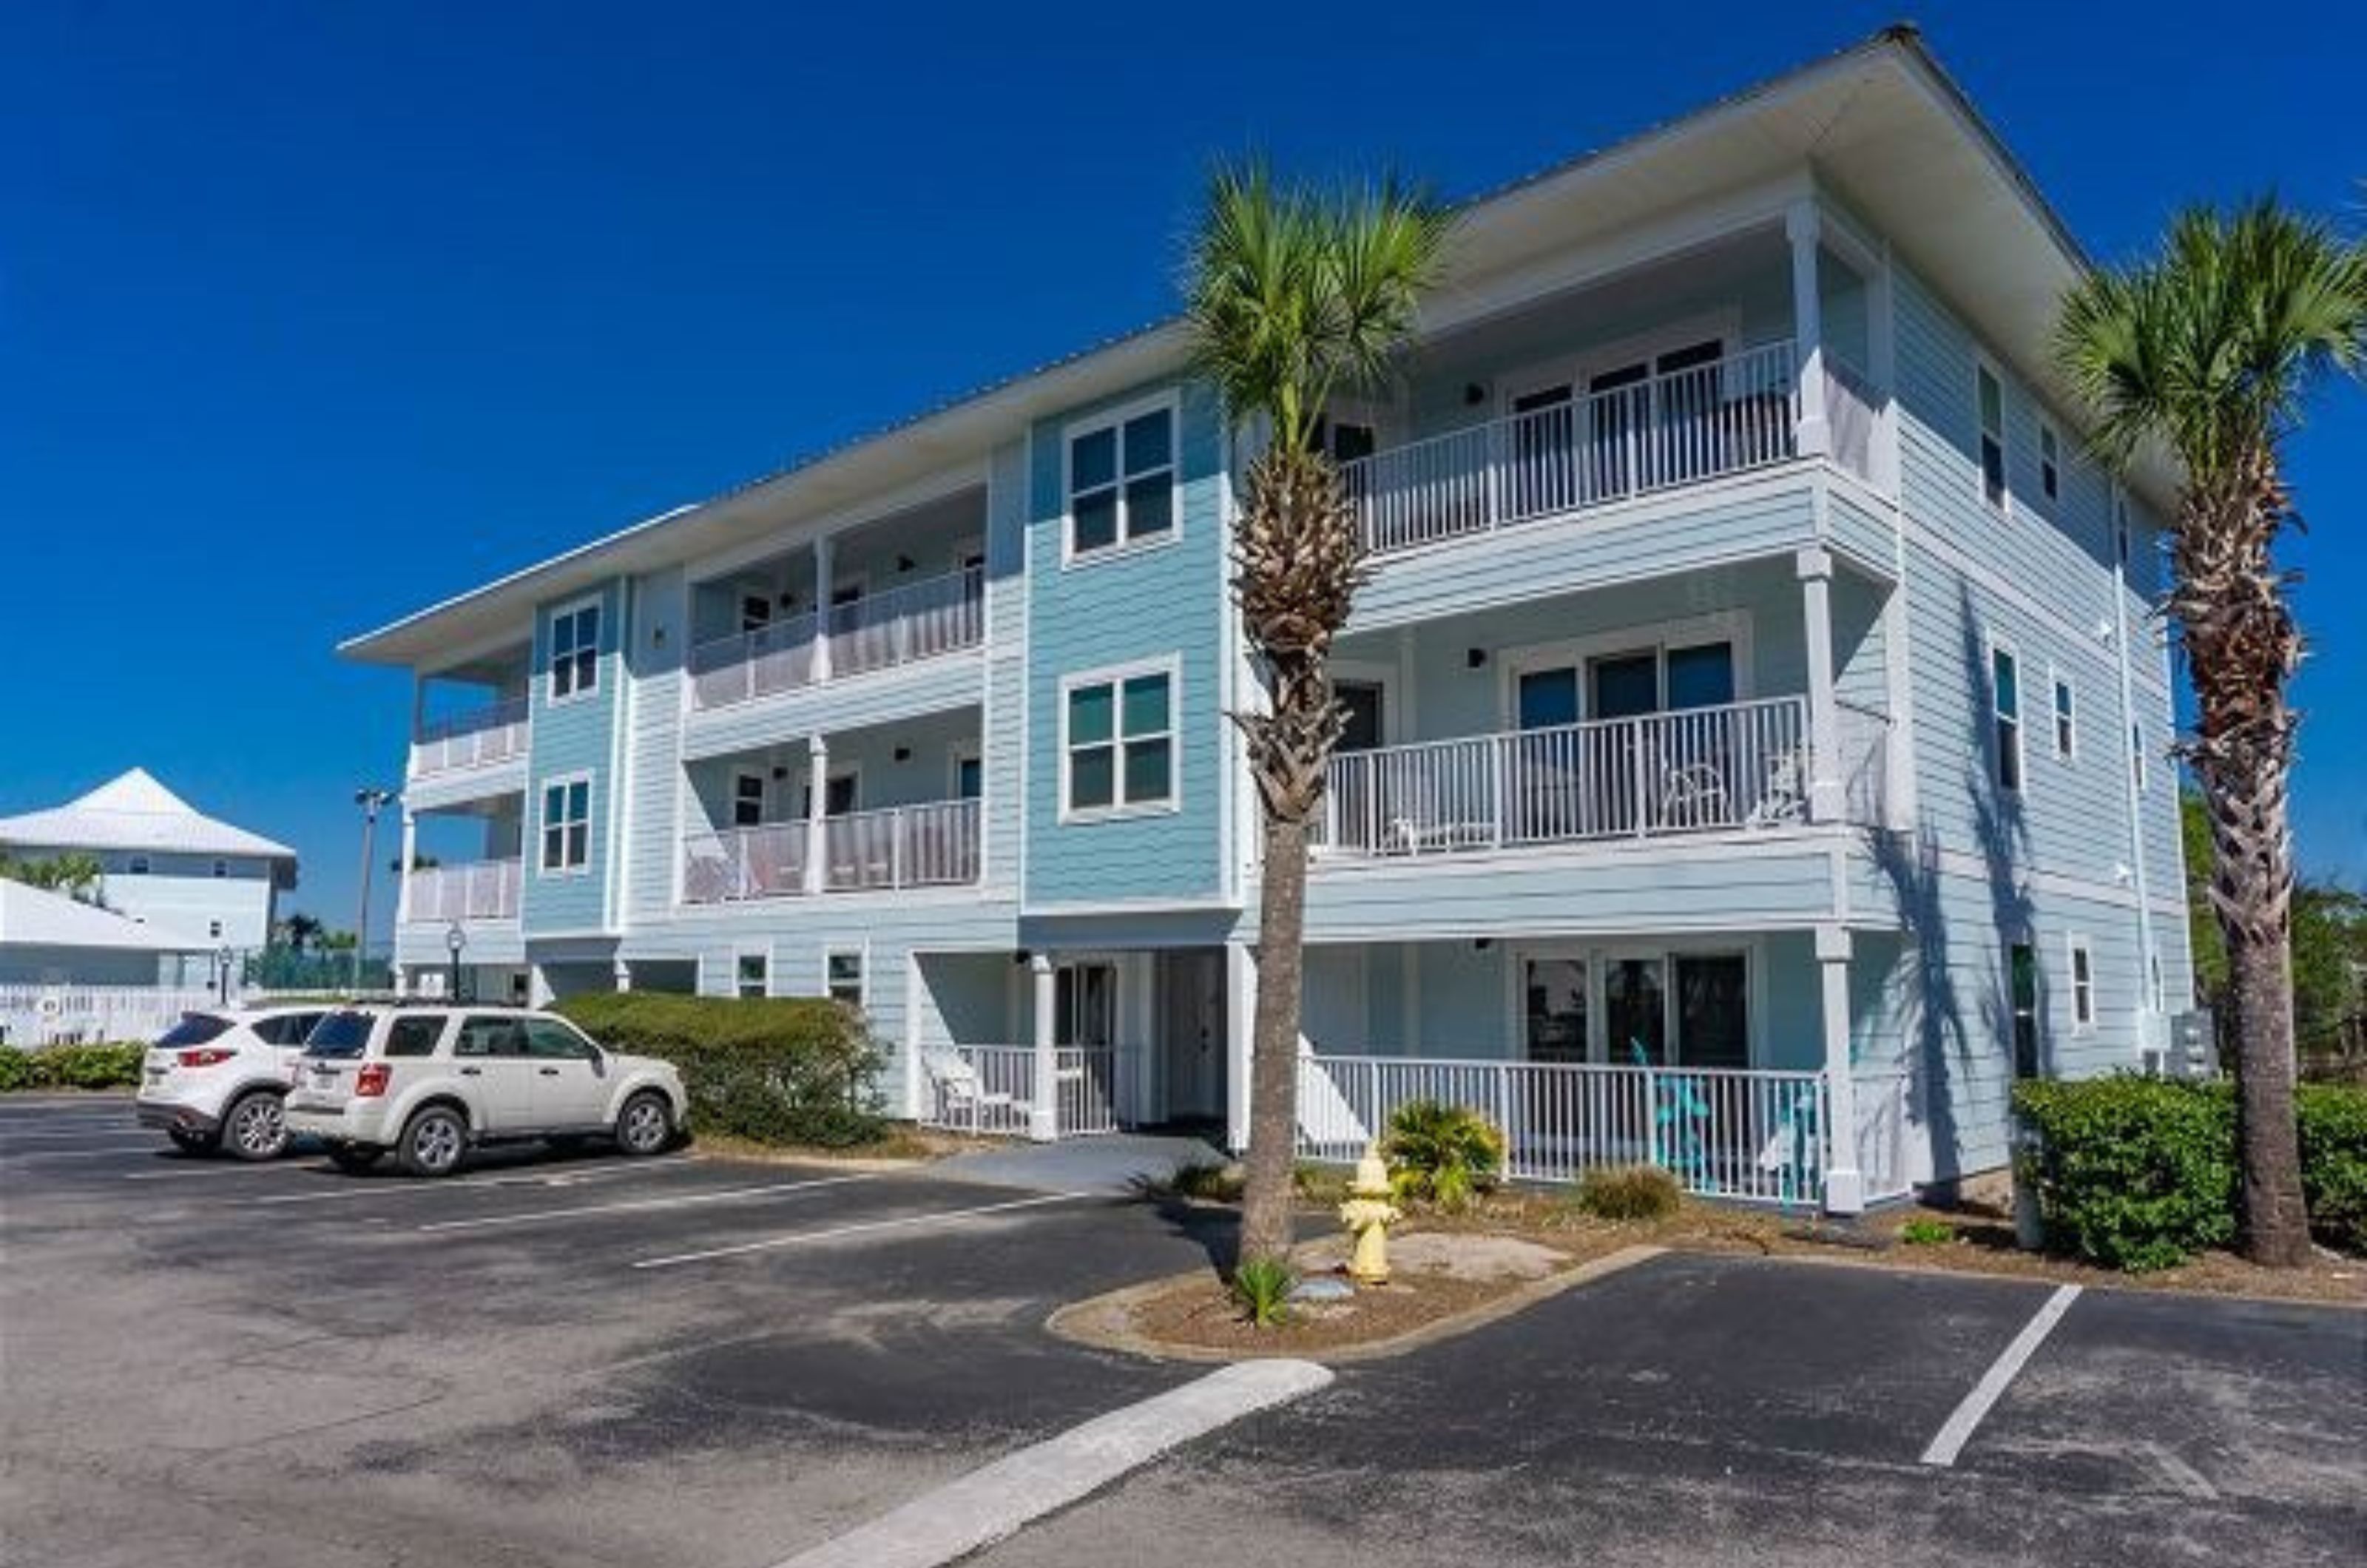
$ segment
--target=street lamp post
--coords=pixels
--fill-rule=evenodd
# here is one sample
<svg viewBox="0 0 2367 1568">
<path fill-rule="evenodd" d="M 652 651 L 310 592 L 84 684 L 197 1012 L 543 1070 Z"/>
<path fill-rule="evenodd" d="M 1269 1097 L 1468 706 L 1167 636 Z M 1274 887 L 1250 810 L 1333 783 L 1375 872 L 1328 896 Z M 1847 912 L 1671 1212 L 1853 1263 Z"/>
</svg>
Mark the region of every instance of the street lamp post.
<svg viewBox="0 0 2367 1568">
<path fill-rule="evenodd" d="M 365 818 L 360 874 L 360 891 L 355 943 L 349 974 L 349 990 L 359 992 L 363 957 L 367 943 L 376 818 L 380 809 L 393 798 L 391 792 L 376 786 L 365 786 L 355 793 L 355 803 L 363 808 Z"/>
<path fill-rule="evenodd" d="M 230 1003 L 231 968 L 234 956 L 233 950 L 226 942 L 218 950 L 218 973 L 219 1000 L 225 1008 Z"/>
<path fill-rule="evenodd" d="M 463 999 L 460 994 L 460 966 L 461 953 L 467 943 L 467 934 L 461 923 L 456 919 L 448 926 L 446 937 L 449 964 L 447 987 L 448 997 L 451 1001 L 458 1002 Z"/>
</svg>

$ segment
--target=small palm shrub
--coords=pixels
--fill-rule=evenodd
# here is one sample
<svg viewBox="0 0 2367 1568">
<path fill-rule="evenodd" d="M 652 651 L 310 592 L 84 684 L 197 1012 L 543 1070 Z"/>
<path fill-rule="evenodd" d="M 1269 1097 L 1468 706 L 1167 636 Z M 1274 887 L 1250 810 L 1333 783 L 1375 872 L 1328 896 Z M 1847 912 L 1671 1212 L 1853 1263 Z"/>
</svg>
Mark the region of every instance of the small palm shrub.
<svg viewBox="0 0 2367 1568">
<path fill-rule="evenodd" d="M 1459 1211 L 1496 1184 L 1505 1161 L 1506 1143 L 1503 1134 L 1475 1111 L 1422 1099 L 1405 1102 L 1392 1115 L 1380 1151 L 1389 1166 L 1392 1185 L 1400 1201 L 1424 1201 L 1446 1212 Z"/>
<path fill-rule="evenodd" d="M 1238 1201 L 1241 1194 L 1243 1184 L 1243 1169 L 1237 1164 L 1201 1163 L 1184 1166 L 1176 1170 L 1166 1183 L 1167 1190 L 1176 1196 L 1189 1199 L 1223 1202 Z"/>
<path fill-rule="evenodd" d="M 1260 1328 L 1276 1326 L 1288 1319 L 1290 1296 L 1298 1282 L 1293 1270 L 1279 1258 L 1262 1258 L 1247 1260 L 1238 1267 L 1229 1284 L 1232 1296 L 1241 1308 L 1248 1322 Z"/>
<path fill-rule="evenodd" d="M 1918 1215 L 1909 1218 L 1902 1224 L 1897 1234 L 1899 1243 L 1908 1246 L 1923 1247 L 1946 1245 L 1954 1241 L 1957 1235 L 1954 1227 L 1946 1222 L 1931 1216 Z"/>
<path fill-rule="evenodd" d="M 1674 1214 L 1680 1206 L 1681 1190 L 1673 1174 L 1654 1165 L 1600 1168 L 1584 1173 L 1574 1199 L 1580 1209 L 1598 1219 L 1620 1222 L 1659 1220 Z"/>
</svg>

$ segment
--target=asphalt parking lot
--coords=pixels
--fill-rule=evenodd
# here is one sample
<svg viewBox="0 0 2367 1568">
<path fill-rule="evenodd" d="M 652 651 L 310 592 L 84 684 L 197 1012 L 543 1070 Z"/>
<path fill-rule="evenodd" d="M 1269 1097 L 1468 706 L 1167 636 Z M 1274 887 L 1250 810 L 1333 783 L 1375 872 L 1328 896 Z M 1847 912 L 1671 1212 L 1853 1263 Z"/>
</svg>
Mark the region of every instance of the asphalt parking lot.
<svg viewBox="0 0 2367 1568">
<path fill-rule="evenodd" d="M 115 1101 L 0 1102 L 0 1548 L 7 1563 L 683 1564 L 768 1568 L 996 1461 L 1205 1373 L 1082 1349 L 1046 1336 L 1041 1322 L 1060 1302 L 1205 1262 L 1222 1233 L 1140 1203 L 931 1178 L 703 1159 L 504 1156 L 443 1184 L 341 1175 L 315 1157 L 257 1168 L 170 1154 Z M 1222 1428 L 982 1554 L 992 1564 L 1272 1562 L 2093 1562 L 2244 1559 L 2252 1566 L 2359 1561 L 2367 1523 L 2367 1314 L 2091 1291 L 2066 1307 L 1941 1464 L 1927 1453 L 2052 1298 L 2044 1285 L 1672 1254 L 1571 1291 L 1514 1319 L 1402 1359 L 1344 1367 L 1331 1387 Z"/>
</svg>

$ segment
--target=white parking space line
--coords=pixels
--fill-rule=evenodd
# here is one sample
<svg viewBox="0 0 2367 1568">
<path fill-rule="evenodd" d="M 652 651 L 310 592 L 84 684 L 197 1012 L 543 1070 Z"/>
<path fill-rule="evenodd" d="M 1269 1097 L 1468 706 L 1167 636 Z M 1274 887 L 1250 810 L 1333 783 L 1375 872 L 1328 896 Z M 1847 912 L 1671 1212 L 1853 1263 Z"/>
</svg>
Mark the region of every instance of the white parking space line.
<svg viewBox="0 0 2367 1568">
<path fill-rule="evenodd" d="M 1920 1458 L 1928 1466 L 1952 1467 L 1982 1420 L 2080 1294 L 2080 1285 L 2059 1286 L 2013 1339 L 1952 1414 Z"/>
<path fill-rule="evenodd" d="M 589 1215 L 670 1210 L 710 1203 L 810 1190 L 875 1179 L 875 1173 L 862 1173 L 587 1205 L 425 1223 L 414 1228 L 425 1233 L 444 1233 L 534 1224 Z"/>
<path fill-rule="evenodd" d="M 1277 1358 L 1236 1363 L 1019 1450 L 906 1503 L 876 1520 L 776 1565 L 779 1568 L 939 1568 L 1008 1538 L 1036 1519 L 1070 1505 L 1168 1452 L 1250 1415 L 1315 1393 L 1333 1382 L 1331 1371 L 1308 1361 Z"/>
<path fill-rule="evenodd" d="M 801 1232 L 685 1253 L 637 1260 L 630 1265 L 637 1269 L 662 1269 L 817 1243 L 859 1234 L 934 1225 L 1057 1203 L 1082 1201 L 1097 1195 L 1084 1191 L 1040 1195 L 980 1206 L 847 1224 L 817 1231 Z"/>
<path fill-rule="evenodd" d="M 693 1163 L 692 1156 L 677 1155 L 598 1168 L 518 1168 L 439 1179 L 417 1179 L 393 1175 L 344 1179 L 342 1184 L 332 1190 L 271 1195 L 237 1201 L 239 1206 L 289 1205 L 384 1197 L 413 1197 L 490 1189 L 563 1190 L 662 1172 Z M 311 1167 L 311 1171 L 327 1170 L 327 1167 Z"/>
<path fill-rule="evenodd" d="M 165 1168 L 123 1173 L 122 1179 L 139 1181 L 242 1176 L 255 1178 L 271 1178 L 284 1175 L 289 1168 L 270 1162 L 245 1163 L 224 1159 L 210 1161 L 203 1156 L 182 1156 L 173 1159 L 171 1168 Z"/>
</svg>

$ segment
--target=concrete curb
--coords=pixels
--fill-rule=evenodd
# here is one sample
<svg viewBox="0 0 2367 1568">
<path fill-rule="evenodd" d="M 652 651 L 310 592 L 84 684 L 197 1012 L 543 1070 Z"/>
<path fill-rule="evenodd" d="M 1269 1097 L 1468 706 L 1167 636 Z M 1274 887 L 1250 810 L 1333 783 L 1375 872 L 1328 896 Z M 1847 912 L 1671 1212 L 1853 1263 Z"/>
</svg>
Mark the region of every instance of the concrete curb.
<svg viewBox="0 0 2367 1568">
<path fill-rule="evenodd" d="M 1133 1305 L 1204 1276 L 1196 1271 L 1154 1280 L 1058 1309 L 1047 1322 L 1048 1331 L 1075 1343 L 1160 1360 L 1251 1365 L 1294 1356 L 1296 1351 L 1229 1350 L 1172 1343 L 1136 1333 L 1127 1325 Z M 1565 1291 L 1614 1274 L 1664 1254 L 1666 1247 L 1638 1243 L 1577 1264 L 1572 1268 L 1531 1282 L 1492 1301 L 1383 1340 L 1316 1351 L 1329 1364 L 1346 1364 L 1391 1358 L 1496 1323 Z"/>
<path fill-rule="evenodd" d="M 1072 1504 L 1170 1450 L 1250 1415 L 1322 1389 L 1333 1380 L 1327 1368 L 1302 1360 L 1269 1359 L 1226 1368 L 1035 1444 L 910 1501 L 866 1525 L 783 1562 L 776 1568 L 936 1568 L 1008 1538 L 1034 1520 Z"/>
</svg>

